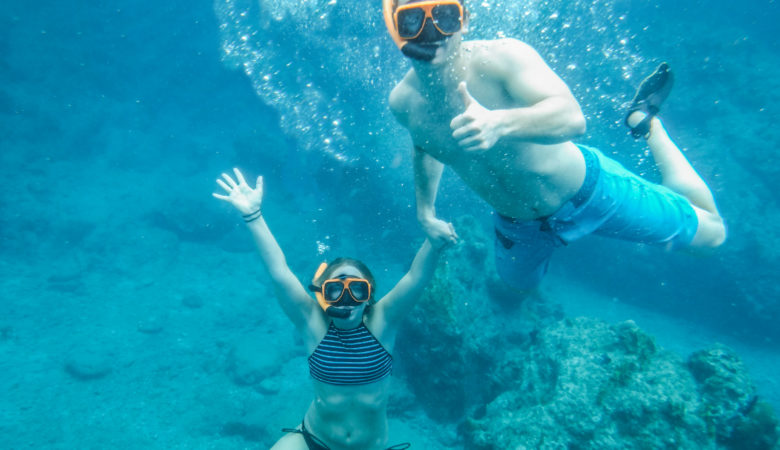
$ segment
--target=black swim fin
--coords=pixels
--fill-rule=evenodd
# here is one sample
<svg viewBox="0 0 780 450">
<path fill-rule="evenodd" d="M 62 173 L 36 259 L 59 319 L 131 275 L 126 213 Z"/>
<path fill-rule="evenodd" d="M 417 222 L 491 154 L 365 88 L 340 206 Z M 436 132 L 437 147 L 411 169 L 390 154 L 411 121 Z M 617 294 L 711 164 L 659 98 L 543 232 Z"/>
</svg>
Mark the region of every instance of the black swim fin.
<svg viewBox="0 0 780 450">
<path fill-rule="evenodd" d="M 674 83 L 674 76 L 668 63 L 664 62 L 657 67 L 655 71 L 641 82 L 627 112 L 625 119 L 626 125 L 631 129 L 631 133 L 634 138 L 646 137 L 649 133 L 651 120 L 660 111 L 660 107 L 663 102 L 668 96 Z M 628 124 L 628 118 L 634 111 L 642 111 L 647 115 L 640 123 L 633 127 Z"/>
</svg>

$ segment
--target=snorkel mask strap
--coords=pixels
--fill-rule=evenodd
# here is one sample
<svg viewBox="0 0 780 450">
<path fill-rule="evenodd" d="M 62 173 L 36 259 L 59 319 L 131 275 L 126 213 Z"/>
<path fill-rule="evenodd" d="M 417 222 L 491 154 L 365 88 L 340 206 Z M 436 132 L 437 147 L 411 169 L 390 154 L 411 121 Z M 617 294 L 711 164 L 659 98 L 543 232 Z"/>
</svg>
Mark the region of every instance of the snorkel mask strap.
<svg viewBox="0 0 780 450">
<path fill-rule="evenodd" d="M 326 262 L 320 263 L 320 265 L 315 274 L 309 287 L 309 288 L 314 294 L 319 305 L 328 316 L 336 318 L 347 318 L 350 314 L 349 310 L 331 305 L 326 302 L 322 293 L 322 286 L 315 285 L 328 266 Z"/>
<path fill-rule="evenodd" d="M 403 52 L 405 44 L 409 43 L 401 38 L 395 27 L 393 15 L 397 4 L 397 0 L 383 0 L 383 15 L 388 32 L 396 45 Z"/>
<path fill-rule="evenodd" d="M 315 273 L 315 274 L 309 287 L 310 290 L 314 292 L 315 298 L 317 299 L 318 303 L 323 310 L 327 313 L 328 308 L 332 306 L 326 302 L 322 293 L 322 286 L 315 285 L 328 266 L 327 262 L 322 262 Z"/>
</svg>

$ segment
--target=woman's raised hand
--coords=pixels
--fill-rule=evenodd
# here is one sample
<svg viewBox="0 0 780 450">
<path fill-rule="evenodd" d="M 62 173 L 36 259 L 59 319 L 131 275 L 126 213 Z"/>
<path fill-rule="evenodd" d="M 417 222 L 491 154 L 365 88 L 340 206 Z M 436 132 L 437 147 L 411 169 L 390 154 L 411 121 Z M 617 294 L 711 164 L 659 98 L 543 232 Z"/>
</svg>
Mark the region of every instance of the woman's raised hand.
<svg viewBox="0 0 780 450">
<path fill-rule="evenodd" d="M 229 202 L 240 212 L 244 215 L 248 215 L 259 211 L 261 206 L 263 193 L 263 180 L 262 176 L 257 177 L 256 185 L 254 189 L 248 185 L 240 171 L 234 167 L 235 180 L 225 173 L 222 174 L 222 179 L 217 179 L 217 183 L 226 191 L 228 195 L 224 195 L 216 193 L 211 194 L 216 198 Z"/>
</svg>

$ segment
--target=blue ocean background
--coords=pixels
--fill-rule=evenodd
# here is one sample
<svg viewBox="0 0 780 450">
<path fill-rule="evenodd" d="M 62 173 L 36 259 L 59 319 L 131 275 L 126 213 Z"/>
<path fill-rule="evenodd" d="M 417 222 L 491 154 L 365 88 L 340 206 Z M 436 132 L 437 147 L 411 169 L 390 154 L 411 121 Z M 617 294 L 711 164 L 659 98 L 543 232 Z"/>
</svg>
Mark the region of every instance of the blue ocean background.
<svg viewBox="0 0 780 450">
<path fill-rule="evenodd" d="M 51 2 L 6 3 L 0 21 L 0 374 L 0 448 L 267 448 L 281 436 L 280 428 L 298 425 L 312 397 L 303 349 L 275 301 L 242 220 L 229 206 L 212 198 L 218 175 L 238 166 L 248 177 L 265 176 L 264 213 L 296 274 L 306 283 L 321 260 L 347 255 L 362 259 L 372 268 L 384 293 L 405 272 L 423 236 L 415 220 L 409 137 L 388 111 L 387 95 L 409 66 L 384 31 L 380 2 L 271 0 Z M 780 165 L 777 161 L 780 54 L 776 28 L 780 7 L 775 0 L 742 3 L 692 0 L 569 2 L 561 0 L 467 2 L 472 14 L 468 39 L 515 37 L 532 44 L 572 89 L 588 119 L 588 133 L 579 142 L 596 146 L 636 172 L 656 182 L 659 176 L 644 146 L 630 138 L 621 121 L 637 83 L 663 60 L 676 72 L 676 85 L 662 113 L 668 130 L 709 185 L 728 224 L 729 240 L 722 248 L 696 255 L 589 237 L 557 252 L 540 294 L 550 304 L 560 304 L 568 316 L 587 316 L 613 322 L 633 320 L 662 346 L 684 355 L 718 341 L 731 347 L 741 356 L 763 399 L 779 409 L 780 321 Z M 402 375 L 397 388 L 407 402 L 391 411 L 391 443 L 409 440 L 418 448 L 463 448 L 457 422 L 432 419 L 404 388 L 408 375 Z M 453 220 L 467 216 L 490 237 L 491 211 L 450 172 L 445 172 L 437 203 L 439 216 Z M 246 357 L 261 380 L 235 368 Z M 486 330 L 507 318 L 493 313 Z"/>
</svg>

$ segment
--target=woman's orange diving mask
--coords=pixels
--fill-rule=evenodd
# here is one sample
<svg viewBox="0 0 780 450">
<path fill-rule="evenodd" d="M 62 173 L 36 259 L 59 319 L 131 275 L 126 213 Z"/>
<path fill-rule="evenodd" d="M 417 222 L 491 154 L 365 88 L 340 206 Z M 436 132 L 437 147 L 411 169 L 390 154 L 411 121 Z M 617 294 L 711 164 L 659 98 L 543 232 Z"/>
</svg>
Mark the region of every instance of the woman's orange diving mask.
<svg viewBox="0 0 780 450">
<path fill-rule="evenodd" d="M 309 289 L 315 293 L 315 296 L 319 304 L 326 313 L 331 306 L 335 306 L 344 299 L 346 292 L 354 302 L 359 303 L 367 302 L 371 297 L 372 290 L 370 282 L 366 279 L 353 277 L 326 279 L 319 287 L 315 284 L 327 267 L 327 263 L 323 262 L 319 267 L 313 279 Z"/>
<path fill-rule="evenodd" d="M 361 303 L 368 301 L 370 297 L 371 289 L 368 280 L 361 278 L 337 278 L 324 281 L 321 288 L 321 293 L 328 304 L 335 304 L 341 301 L 347 291 L 354 302 Z"/>
</svg>

